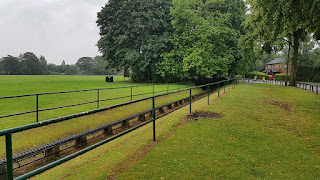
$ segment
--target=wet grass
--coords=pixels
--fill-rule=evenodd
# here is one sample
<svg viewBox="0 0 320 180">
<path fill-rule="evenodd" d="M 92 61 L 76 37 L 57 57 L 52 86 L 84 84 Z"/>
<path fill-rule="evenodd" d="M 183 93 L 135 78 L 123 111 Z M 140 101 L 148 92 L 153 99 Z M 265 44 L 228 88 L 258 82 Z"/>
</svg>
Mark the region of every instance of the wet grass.
<svg viewBox="0 0 320 180">
<path fill-rule="evenodd" d="M 152 95 L 153 89 L 152 84 L 132 83 L 120 76 L 114 76 L 114 83 L 105 83 L 105 76 L 62 76 L 44 75 L 42 76 L 0 76 L 0 97 L 5 96 L 51 92 L 89 89 L 104 88 L 110 88 L 134 86 L 143 86 L 132 88 L 133 100 Z M 93 91 L 68 93 L 62 94 L 40 95 L 39 98 L 39 109 L 43 109 L 87 102 L 98 100 L 98 90 Z M 94 109 L 98 107 L 103 107 L 125 102 L 130 101 L 131 97 L 97 102 L 89 104 L 53 110 L 39 112 L 39 121 L 45 120 Z M 8 99 L 0 99 L 0 116 L 4 115 L 36 110 L 36 96 Z M 0 130 L 32 123 L 36 122 L 36 113 L 29 113 L 31 114 L 22 115 L 0 119 Z M 119 89 L 108 89 L 99 91 L 99 100 L 124 97 L 125 96 L 131 96 L 131 88 L 123 88 Z M 154 91 L 164 91 L 172 89 L 185 88 L 190 86 L 190 84 L 185 85 L 177 84 L 156 84 Z M 138 94 L 150 93 L 143 95 L 138 95 Z"/>
<path fill-rule="evenodd" d="M 173 136 L 164 142 L 156 145 L 145 157 L 123 173 L 117 176 L 117 179 L 318 179 L 320 175 L 320 96 L 294 87 L 286 87 L 263 84 L 246 85 L 242 84 L 229 94 L 221 99 L 214 106 L 210 106 L 205 110 L 222 114 L 222 118 L 217 119 L 201 118 L 175 131 Z"/>
<path fill-rule="evenodd" d="M 121 169 L 130 167 L 140 156 L 144 157 L 144 153 L 147 153 L 150 148 L 158 144 L 152 141 L 152 122 L 128 134 L 106 144 L 89 152 L 52 169 L 40 175 L 35 177 L 35 179 L 109 179 L 111 174 L 113 176 L 117 168 Z M 156 121 L 156 134 L 158 143 L 166 139 L 163 137 L 173 133 L 175 129 L 179 128 L 184 120 L 189 111 L 189 105 L 182 108 L 161 118 Z M 207 97 L 204 98 L 193 103 L 192 106 L 193 111 L 201 110 L 208 106 L 207 103 Z M 213 103 L 217 101 L 217 93 L 210 95 L 210 103 Z"/>
</svg>

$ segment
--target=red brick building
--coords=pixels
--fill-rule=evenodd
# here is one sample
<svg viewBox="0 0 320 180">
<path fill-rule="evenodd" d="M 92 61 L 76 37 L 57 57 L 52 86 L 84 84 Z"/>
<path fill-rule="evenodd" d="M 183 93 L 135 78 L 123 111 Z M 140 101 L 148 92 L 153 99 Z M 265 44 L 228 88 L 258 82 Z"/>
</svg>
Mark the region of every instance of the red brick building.
<svg viewBox="0 0 320 180">
<path fill-rule="evenodd" d="M 276 74 L 281 73 L 285 74 L 286 72 L 286 63 L 284 59 L 280 58 L 277 58 L 265 64 L 265 70 L 263 72 L 269 75 L 273 75 L 274 76 Z M 291 71 L 290 65 L 289 68 L 289 75 Z"/>
</svg>

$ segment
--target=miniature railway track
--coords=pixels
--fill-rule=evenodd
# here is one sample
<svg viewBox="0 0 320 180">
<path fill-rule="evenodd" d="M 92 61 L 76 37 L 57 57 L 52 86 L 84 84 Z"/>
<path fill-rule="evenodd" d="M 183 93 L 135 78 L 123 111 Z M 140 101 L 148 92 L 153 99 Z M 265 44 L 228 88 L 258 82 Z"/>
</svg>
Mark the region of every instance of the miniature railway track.
<svg viewBox="0 0 320 180">
<path fill-rule="evenodd" d="M 139 113 L 130 116 L 98 127 L 93 129 L 82 132 L 44 145 L 38 147 L 33 149 L 28 150 L 13 156 L 14 170 L 15 176 L 19 176 L 64 157 L 110 137 L 113 136 L 130 128 L 138 125 L 148 120 L 152 119 L 152 109 Z M 156 107 L 156 114 L 161 117 L 168 114 L 189 104 L 189 97 L 160 106 Z M 6 159 L 0 159 L 0 179 L 6 175 Z M 197 100 L 202 98 L 208 94 L 205 91 L 198 94 L 192 96 L 192 100 Z"/>
</svg>

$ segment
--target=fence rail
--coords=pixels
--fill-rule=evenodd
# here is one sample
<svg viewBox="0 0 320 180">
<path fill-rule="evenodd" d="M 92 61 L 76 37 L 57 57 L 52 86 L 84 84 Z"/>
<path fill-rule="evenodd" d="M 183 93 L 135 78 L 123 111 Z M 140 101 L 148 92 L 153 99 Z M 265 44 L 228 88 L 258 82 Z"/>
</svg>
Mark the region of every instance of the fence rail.
<svg viewBox="0 0 320 180">
<path fill-rule="evenodd" d="M 44 121 L 35 123 L 13 128 L 2 130 L 0 132 L 0 136 L 5 136 L 6 150 L 6 179 L 11 180 L 14 178 L 13 169 L 13 162 L 12 139 L 12 134 L 27 130 L 28 130 L 60 122 L 87 115 L 95 113 L 112 109 L 126 105 L 133 104 L 145 100 L 152 99 L 152 119 L 151 119 L 131 128 L 109 138 L 88 147 L 70 155 L 28 173 L 16 178 L 17 179 L 26 179 L 45 171 L 87 152 L 128 133 L 148 123 L 153 122 L 153 140 L 156 141 L 156 127 L 155 121 L 162 116 L 156 116 L 155 109 L 155 98 L 179 92 L 186 91 L 190 91 L 189 98 L 189 112 L 191 115 L 192 109 L 192 89 L 198 88 L 202 88 L 207 89 L 208 99 L 208 103 L 209 105 L 210 91 L 210 86 L 217 85 L 218 87 L 218 97 L 220 94 L 220 89 L 223 87 L 225 93 L 226 85 L 229 85 L 229 90 L 237 84 L 237 80 L 235 77 L 234 79 L 226 80 L 195 87 L 187 88 L 165 93 L 151 96 L 127 102 L 106 107 L 96 109 L 85 112 L 75 114 L 71 115 Z M 222 84 L 223 82 L 223 86 L 219 86 Z"/>
<path fill-rule="evenodd" d="M 15 113 L 3 115 L 0 115 L 0 119 L 5 118 L 22 115 L 33 113 L 36 113 L 36 122 L 39 122 L 39 112 L 41 112 L 59 109 L 78 106 L 90 104 L 97 103 L 97 108 L 100 108 L 100 102 L 110 101 L 115 100 L 130 98 L 130 101 L 132 101 L 134 96 L 135 97 L 145 95 L 156 94 L 164 92 L 165 92 L 173 91 L 181 89 L 180 88 L 178 83 L 178 88 L 169 89 L 169 84 L 153 84 L 151 85 L 131 86 L 120 87 L 108 88 L 88 89 L 80 90 L 65 91 L 55 92 L 49 92 L 43 93 L 29 94 L 10 96 L 8 96 L 0 97 L 0 100 L 27 97 L 35 97 L 35 105 L 34 110 Z M 53 107 L 40 109 L 39 106 L 40 100 L 39 102 L 39 97 L 44 95 L 61 94 L 73 93 L 84 92 L 89 92 L 91 91 L 96 91 L 97 93 L 96 99 L 91 101 L 84 102 L 73 104 L 66 105 L 62 106 Z M 101 98 L 100 94 L 102 90 L 116 90 L 118 89 L 130 89 L 130 95 L 123 96 L 114 98 L 101 99 Z M 136 94 L 133 93 L 134 88 L 150 87 L 152 86 L 152 92 L 151 92 Z M 159 86 L 163 86 L 166 85 L 168 89 L 160 91 L 155 91 L 155 87 Z M 187 84 L 183 84 L 181 85 L 185 85 Z"/>
</svg>

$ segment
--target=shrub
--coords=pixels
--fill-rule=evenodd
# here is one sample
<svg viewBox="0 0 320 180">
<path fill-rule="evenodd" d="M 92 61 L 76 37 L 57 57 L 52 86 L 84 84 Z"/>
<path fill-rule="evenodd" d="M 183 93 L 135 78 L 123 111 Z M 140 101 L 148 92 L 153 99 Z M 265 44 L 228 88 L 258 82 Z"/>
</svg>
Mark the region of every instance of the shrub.
<svg viewBox="0 0 320 180">
<path fill-rule="evenodd" d="M 249 72 L 246 74 L 246 78 L 250 78 L 253 79 L 255 75 L 256 77 L 257 75 L 257 79 L 263 79 L 264 76 L 266 81 L 267 80 L 269 79 L 269 76 L 266 74 L 262 72 L 256 71 L 251 71 L 253 72 Z"/>
<path fill-rule="evenodd" d="M 276 74 L 275 76 L 275 80 L 284 81 L 286 80 L 286 74 Z M 288 81 L 290 79 L 290 75 L 289 74 Z"/>
</svg>

